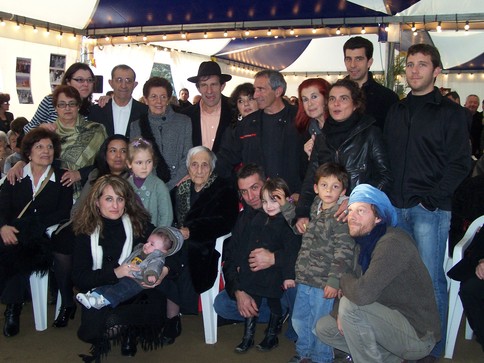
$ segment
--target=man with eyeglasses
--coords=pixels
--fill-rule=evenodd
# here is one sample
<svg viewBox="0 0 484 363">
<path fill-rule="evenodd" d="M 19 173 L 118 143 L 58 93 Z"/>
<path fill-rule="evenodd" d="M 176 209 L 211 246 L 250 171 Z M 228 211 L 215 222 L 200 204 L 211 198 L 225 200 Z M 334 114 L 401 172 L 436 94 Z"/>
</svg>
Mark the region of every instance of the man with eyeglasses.
<svg viewBox="0 0 484 363">
<path fill-rule="evenodd" d="M 192 122 L 192 140 L 193 146 L 197 146 L 202 145 L 217 153 L 219 149 L 224 132 L 230 124 L 233 118 L 233 110 L 229 103 L 228 98 L 222 95 L 225 85 L 233 76 L 226 74 L 222 74 L 220 66 L 215 61 L 207 61 L 200 64 L 197 76 L 189 77 L 188 81 L 196 84 L 196 86 L 201 95 L 201 99 L 199 103 L 180 110 L 180 112 L 190 117 Z"/>
<path fill-rule="evenodd" d="M 258 323 L 265 323 L 269 322 L 270 311 L 265 298 L 259 309 L 252 297 L 239 288 L 238 266 L 235 264 L 236 258 L 244 248 L 243 244 L 248 243 L 243 238 L 252 220 L 262 210 L 262 202 L 260 196 L 260 190 L 265 180 L 264 172 L 260 166 L 250 163 L 243 166 L 237 173 L 239 194 L 242 200 L 243 208 L 232 231 L 232 236 L 224 250 L 224 261 L 223 270 L 226 289 L 219 293 L 214 302 L 214 308 L 219 317 L 219 325 L 232 322 L 243 322 L 246 317 L 258 316 Z M 283 263 L 282 259 L 278 258 L 278 254 L 261 248 L 252 251 L 249 257 L 249 262 L 252 269 L 257 270 L 263 270 L 279 263 Z M 287 312 L 291 311 L 294 303 L 295 288 L 286 290 L 281 300 L 282 308 Z M 286 336 L 293 341 L 298 339 L 292 327 L 287 330 Z"/>
<path fill-rule="evenodd" d="M 133 89 L 139 84 L 136 81 L 136 75 L 133 69 L 126 65 L 122 64 L 114 67 L 111 73 L 111 79 L 109 83 L 113 89 L 113 96 L 104 107 L 97 105 L 93 106 L 90 113 L 89 119 L 100 123 L 105 126 L 108 136 L 115 134 L 120 134 L 129 137 L 130 131 L 130 124 L 134 121 L 140 118 L 141 115 L 148 112 L 148 107 L 132 98 Z"/>
</svg>

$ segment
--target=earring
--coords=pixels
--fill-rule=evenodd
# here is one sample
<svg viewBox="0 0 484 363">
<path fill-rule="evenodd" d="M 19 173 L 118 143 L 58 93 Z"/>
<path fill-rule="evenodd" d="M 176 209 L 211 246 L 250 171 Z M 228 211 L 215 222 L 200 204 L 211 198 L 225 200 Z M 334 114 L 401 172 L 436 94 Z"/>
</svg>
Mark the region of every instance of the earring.
<svg viewBox="0 0 484 363">
<path fill-rule="evenodd" d="M 240 121 L 244 118 L 243 117 L 240 113 L 237 118 L 238 121 Z"/>
</svg>

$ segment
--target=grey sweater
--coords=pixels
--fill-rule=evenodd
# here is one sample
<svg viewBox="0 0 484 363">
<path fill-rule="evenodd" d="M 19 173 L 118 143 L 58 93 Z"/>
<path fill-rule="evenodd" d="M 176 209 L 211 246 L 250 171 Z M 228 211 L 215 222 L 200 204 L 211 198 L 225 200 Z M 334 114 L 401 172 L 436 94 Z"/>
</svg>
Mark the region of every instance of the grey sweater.
<svg viewBox="0 0 484 363">
<path fill-rule="evenodd" d="M 441 340 L 439 317 L 431 280 L 429 275 L 410 236 L 401 229 L 388 227 L 387 232 L 376 244 L 369 267 L 363 276 L 361 273 L 361 267 L 356 263 L 359 253 L 359 248 L 357 244 L 355 251 L 354 274 L 346 274 L 341 277 L 340 284 L 343 293 L 349 300 L 358 305 L 366 305 L 377 302 L 385 306 L 398 311 L 403 314 L 415 329 L 419 337 L 423 337 L 428 332 L 433 332 L 436 341 Z"/>
<path fill-rule="evenodd" d="M 165 114 L 160 116 L 149 113 L 148 116 L 150 126 L 158 147 L 170 170 L 171 178 L 166 184 L 169 190 L 173 189 L 182 178 L 187 175 L 186 158 L 188 151 L 192 146 L 192 129 L 190 117 L 174 112 L 171 106 L 167 106 Z M 132 139 L 142 136 L 138 119 L 130 124 L 130 138 Z"/>
</svg>

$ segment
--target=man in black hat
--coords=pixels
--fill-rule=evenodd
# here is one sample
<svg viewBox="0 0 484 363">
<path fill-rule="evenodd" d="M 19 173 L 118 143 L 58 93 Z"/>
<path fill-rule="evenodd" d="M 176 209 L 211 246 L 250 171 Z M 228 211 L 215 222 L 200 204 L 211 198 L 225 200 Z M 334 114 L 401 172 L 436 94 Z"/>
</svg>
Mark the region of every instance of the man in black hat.
<svg viewBox="0 0 484 363">
<path fill-rule="evenodd" d="M 225 83 L 231 79 L 231 75 L 221 73 L 220 65 L 213 61 L 201 62 L 197 76 L 189 77 L 188 81 L 195 83 L 197 88 L 201 95 L 201 99 L 199 103 L 179 111 L 190 117 L 192 122 L 192 138 L 193 146 L 198 146 L 202 145 L 217 153 L 219 148 L 223 133 L 233 118 L 233 111 L 229 103 L 228 98 L 222 95 L 222 92 L 225 87 Z"/>
</svg>

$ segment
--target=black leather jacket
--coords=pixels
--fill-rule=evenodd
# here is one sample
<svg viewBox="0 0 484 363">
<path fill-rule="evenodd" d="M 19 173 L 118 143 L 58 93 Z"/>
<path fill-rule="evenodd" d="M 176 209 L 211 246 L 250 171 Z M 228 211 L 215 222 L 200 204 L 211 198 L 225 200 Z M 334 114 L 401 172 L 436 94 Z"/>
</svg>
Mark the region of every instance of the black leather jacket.
<svg viewBox="0 0 484 363">
<path fill-rule="evenodd" d="M 362 115 L 356 124 L 350 135 L 341 145 L 338 149 L 334 149 L 327 141 L 326 136 L 324 132 L 316 137 L 315 143 L 302 187 L 301 194 L 296 211 L 297 217 L 309 217 L 309 212 L 311 204 L 315 196 L 313 189 L 315 171 L 322 164 L 326 162 L 335 162 L 345 166 L 349 175 L 349 186 L 347 190 L 347 196 L 356 185 L 364 183 L 370 184 L 380 189 L 385 189 L 390 183 L 392 179 L 388 158 L 381 131 L 373 125 L 376 121 L 373 117 L 366 115 Z"/>
</svg>

